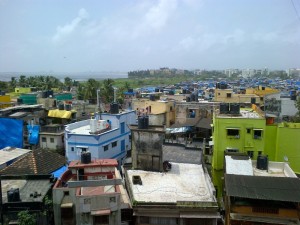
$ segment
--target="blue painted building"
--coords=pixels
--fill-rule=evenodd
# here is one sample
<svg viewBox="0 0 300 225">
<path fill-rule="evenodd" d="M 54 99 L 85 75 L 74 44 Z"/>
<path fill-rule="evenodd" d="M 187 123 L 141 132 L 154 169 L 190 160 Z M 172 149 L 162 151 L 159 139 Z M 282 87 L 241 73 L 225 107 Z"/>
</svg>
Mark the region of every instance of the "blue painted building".
<svg viewBox="0 0 300 225">
<path fill-rule="evenodd" d="M 128 150 L 131 150 L 131 133 L 128 125 L 132 124 L 136 124 L 136 115 L 134 110 L 130 110 L 132 111 L 127 111 L 116 114 L 102 113 L 100 117 L 96 115 L 96 119 L 99 123 L 100 120 L 105 122 L 105 126 L 99 126 L 102 127 L 95 132 L 96 129 L 93 126 L 95 119 L 86 120 L 73 123 L 66 126 L 65 131 L 65 139 L 66 147 L 65 145 L 66 156 L 68 161 L 80 160 L 81 152 L 83 151 L 87 151 L 91 152 L 92 159 L 117 159 L 119 164 L 119 165 L 125 157 Z"/>
</svg>

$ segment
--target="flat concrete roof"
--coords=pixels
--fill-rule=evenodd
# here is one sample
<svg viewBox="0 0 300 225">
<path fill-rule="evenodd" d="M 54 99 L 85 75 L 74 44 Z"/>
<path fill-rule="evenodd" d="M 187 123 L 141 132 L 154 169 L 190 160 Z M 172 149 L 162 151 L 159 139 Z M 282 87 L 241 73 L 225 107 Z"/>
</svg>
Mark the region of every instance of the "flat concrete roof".
<svg viewBox="0 0 300 225">
<path fill-rule="evenodd" d="M 146 203 L 176 203 L 181 201 L 186 202 L 208 202 L 215 203 L 216 200 L 213 194 L 214 189 L 207 173 L 203 169 L 202 165 L 178 163 L 170 163 L 173 165 L 171 170 L 167 172 L 154 172 L 139 170 L 127 170 L 128 178 L 131 191 L 134 201 Z M 142 184 L 133 184 L 133 176 L 138 176 L 141 178 Z"/>
<path fill-rule="evenodd" d="M 246 118 L 257 119 L 261 119 L 264 117 L 257 112 L 252 109 L 248 108 L 250 109 L 242 108 L 244 109 L 240 109 L 240 113 L 238 115 L 228 114 L 219 114 L 221 113 L 217 114 L 218 119 L 219 118 Z"/>
<path fill-rule="evenodd" d="M 261 170 L 256 168 L 257 162 L 256 160 L 251 160 L 249 157 L 245 156 L 225 156 L 226 168 L 226 174 L 240 175 L 257 176 L 278 177 L 297 177 L 296 175 L 286 162 L 268 162 L 268 170 Z"/>
</svg>

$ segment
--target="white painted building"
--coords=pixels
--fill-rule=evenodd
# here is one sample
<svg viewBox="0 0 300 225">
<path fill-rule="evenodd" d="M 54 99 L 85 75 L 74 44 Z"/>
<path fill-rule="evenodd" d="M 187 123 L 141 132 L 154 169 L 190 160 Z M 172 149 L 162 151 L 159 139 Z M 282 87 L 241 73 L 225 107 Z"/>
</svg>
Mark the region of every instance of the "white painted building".
<svg viewBox="0 0 300 225">
<path fill-rule="evenodd" d="M 65 129 L 65 139 L 66 147 L 65 145 L 66 156 L 68 161 L 79 160 L 82 151 L 90 151 L 92 159 L 117 159 L 120 164 L 125 157 L 128 150 L 131 150 L 131 133 L 128 125 L 132 124 L 136 124 L 136 116 L 135 111 L 131 110 L 132 111 L 127 111 L 116 114 L 102 113 L 100 117 L 96 115 L 96 121 L 92 119 L 77 122 L 67 125 Z M 103 121 L 104 125 L 97 126 L 94 122 L 98 123 L 100 118 Z M 99 127 L 98 131 L 96 127 Z"/>
</svg>

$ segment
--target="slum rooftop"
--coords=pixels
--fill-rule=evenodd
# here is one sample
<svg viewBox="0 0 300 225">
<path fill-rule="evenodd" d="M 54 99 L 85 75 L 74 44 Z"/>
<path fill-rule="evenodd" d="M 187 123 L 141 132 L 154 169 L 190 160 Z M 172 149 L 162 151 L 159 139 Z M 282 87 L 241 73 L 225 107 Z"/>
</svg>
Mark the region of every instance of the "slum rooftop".
<svg viewBox="0 0 300 225">
<path fill-rule="evenodd" d="M 292 177 L 296 178 L 297 177 L 287 163 L 283 162 L 268 162 L 268 168 L 267 170 L 263 170 L 257 169 L 257 162 L 256 160 L 252 160 L 247 156 L 231 156 L 227 155 L 226 157 L 225 155 L 226 170 L 226 174 L 240 175 L 253 176 L 279 177 Z"/>
<path fill-rule="evenodd" d="M 259 119 L 263 119 L 264 117 L 264 113 L 259 108 L 255 109 L 249 108 L 240 108 L 240 111 L 237 113 L 221 113 L 218 110 L 216 114 L 218 118 L 244 118 Z"/>
<path fill-rule="evenodd" d="M 214 195 L 214 188 L 211 183 L 208 173 L 204 171 L 202 165 L 178 163 L 171 162 L 171 170 L 167 172 L 155 172 L 140 170 L 127 170 L 130 188 L 135 202 L 141 202 L 147 204 L 155 203 L 170 204 L 191 203 L 195 202 L 202 203 L 211 203 L 213 206 L 216 202 Z M 133 179 L 134 179 L 140 178 L 140 183 L 135 185 Z"/>
</svg>

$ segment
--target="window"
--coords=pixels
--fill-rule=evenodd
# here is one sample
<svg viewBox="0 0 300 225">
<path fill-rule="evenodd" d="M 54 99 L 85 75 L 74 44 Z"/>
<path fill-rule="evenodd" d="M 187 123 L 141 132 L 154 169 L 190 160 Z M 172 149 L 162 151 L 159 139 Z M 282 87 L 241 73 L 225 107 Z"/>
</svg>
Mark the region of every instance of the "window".
<svg viewBox="0 0 300 225">
<path fill-rule="evenodd" d="M 220 93 L 218 93 L 218 96 L 220 96 Z"/>
<path fill-rule="evenodd" d="M 42 142 L 46 142 L 46 137 L 42 137 Z"/>
<path fill-rule="evenodd" d="M 111 202 L 116 202 L 116 197 L 110 197 L 109 200 Z"/>
<path fill-rule="evenodd" d="M 239 136 L 239 129 L 237 128 L 227 128 L 227 136 L 230 137 L 237 138 L 238 140 Z"/>
<path fill-rule="evenodd" d="M 54 138 L 50 138 L 50 142 L 53 143 L 54 143 Z"/>
<path fill-rule="evenodd" d="M 132 140 L 132 135 L 129 135 L 129 140 Z"/>
<path fill-rule="evenodd" d="M 252 159 L 253 159 L 254 153 L 254 151 L 247 151 L 248 156 Z"/>
<path fill-rule="evenodd" d="M 104 145 L 106 146 L 103 146 L 104 151 L 110 150 L 109 149 L 109 145 Z"/>
<path fill-rule="evenodd" d="M 94 224 L 96 225 L 105 224 L 109 224 L 109 216 L 107 215 L 104 215 L 100 216 L 94 216 Z"/>
<path fill-rule="evenodd" d="M 113 142 L 112 143 L 112 148 L 116 147 L 117 145 L 117 141 Z"/>
<path fill-rule="evenodd" d="M 253 136 L 254 134 L 254 139 L 261 139 L 262 137 L 262 129 L 254 129 L 254 133 Z"/>
<path fill-rule="evenodd" d="M 231 98 L 231 93 L 227 93 L 226 96 L 227 94 L 227 98 Z"/>
<path fill-rule="evenodd" d="M 64 195 L 67 196 L 69 195 L 69 191 L 64 191 Z"/>
<path fill-rule="evenodd" d="M 226 148 L 225 154 L 226 153 L 238 153 L 239 151 L 239 149 L 233 148 Z"/>
<path fill-rule="evenodd" d="M 249 128 L 247 128 L 247 133 L 250 134 L 251 133 L 251 129 Z"/>
<path fill-rule="evenodd" d="M 189 111 L 188 118 L 195 118 L 196 114 L 195 110 L 190 109 Z"/>
<path fill-rule="evenodd" d="M 84 198 L 84 204 L 91 204 L 91 199 L 90 198 L 86 198 L 85 200 Z"/>
<path fill-rule="evenodd" d="M 74 151 L 74 147 L 71 147 L 71 151 Z"/>
<path fill-rule="evenodd" d="M 262 151 L 258 151 L 258 155 L 262 155 Z"/>
<path fill-rule="evenodd" d="M 173 109 L 171 105 L 170 110 L 171 112 Z"/>
</svg>

